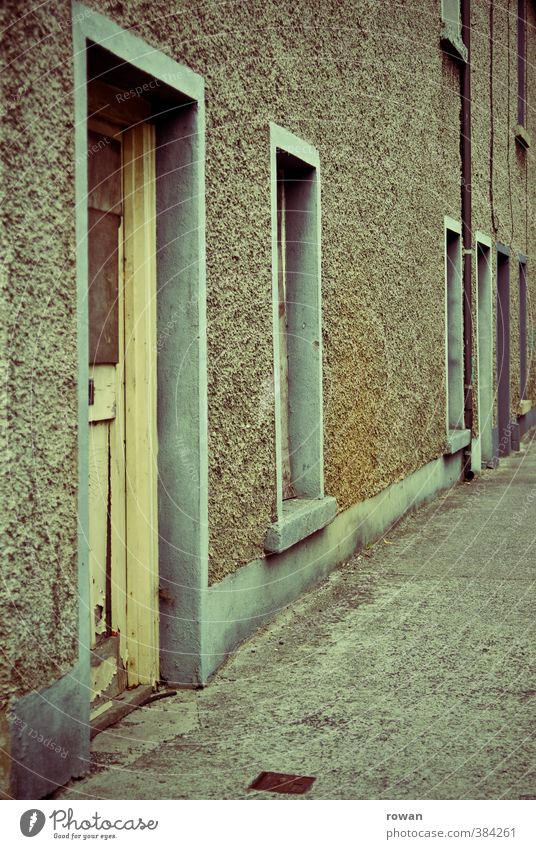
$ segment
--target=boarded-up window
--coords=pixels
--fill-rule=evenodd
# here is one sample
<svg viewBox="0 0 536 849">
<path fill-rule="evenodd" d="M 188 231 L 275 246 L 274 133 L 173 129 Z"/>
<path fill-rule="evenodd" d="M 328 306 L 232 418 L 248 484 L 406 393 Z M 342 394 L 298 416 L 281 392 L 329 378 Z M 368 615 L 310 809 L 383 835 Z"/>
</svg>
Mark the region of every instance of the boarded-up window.
<svg viewBox="0 0 536 849">
<path fill-rule="evenodd" d="M 322 448 L 320 290 L 319 200 L 317 168 L 280 149 L 276 154 L 277 200 L 277 278 L 278 290 L 279 392 L 281 497 L 283 501 L 297 497 L 318 498 L 322 491 Z"/>
<path fill-rule="evenodd" d="M 88 239 L 89 281 L 88 301 L 89 321 L 89 361 L 91 365 L 117 363 L 119 358 L 118 337 L 118 246 L 121 211 L 121 150 L 119 142 L 107 136 L 90 131 L 88 135 L 88 165 L 89 187 L 88 197 L 89 235 Z"/>
<path fill-rule="evenodd" d="M 464 429 L 464 423 L 463 319 L 462 300 L 462 250 L 460 233 L 447 227 L 445 231 L 446 291 L 447 356 L 447 413 L 449 429 Z"/>
</svg>

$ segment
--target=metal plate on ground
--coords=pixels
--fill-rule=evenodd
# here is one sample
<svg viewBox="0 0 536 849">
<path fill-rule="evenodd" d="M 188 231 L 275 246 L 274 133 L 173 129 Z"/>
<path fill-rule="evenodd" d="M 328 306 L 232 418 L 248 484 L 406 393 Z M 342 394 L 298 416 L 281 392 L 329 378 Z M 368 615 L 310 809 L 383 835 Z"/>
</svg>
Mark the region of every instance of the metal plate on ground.
<svg viewBox="0 0 536 849">
<path fill-rule="evenodd" d="M 260 790 L 270 792 L 289 794 L 305 794 L 310 788 L 316 779 L 315 777 L 262 771 L 247 789 L 252 790 Z"/>
</svg>

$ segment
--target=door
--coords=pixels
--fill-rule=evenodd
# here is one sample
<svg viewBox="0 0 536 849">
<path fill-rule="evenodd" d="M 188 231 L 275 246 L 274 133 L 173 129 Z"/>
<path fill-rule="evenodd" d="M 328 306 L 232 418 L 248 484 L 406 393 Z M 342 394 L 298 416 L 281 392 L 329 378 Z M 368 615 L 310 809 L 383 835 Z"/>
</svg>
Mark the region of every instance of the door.
<svg viewBox="0 0 536 849">
<path fill-rule="evenodd" d="M 520 384 L 520 401 L 526 400 L 527 386 L 527 376 L 528 372 L 527 367 L 527 268 L 525 259 L 520 259 L 519 264 L 519 362 Z"/>
<path fill-rule="evenodd" d="M 497 255 L 497 331 L 496 348 L 497 404 L 498 442 L 498 457 L 509 455 L 511 448 L 510 403 L 510 297 L 509 258 L 508 254 L 499 251 Z"/>
<path fill-rule="evenodd" d="M 154 685 L 158 675 L 157 532 L 156 495 L 156 317 L 154 151 L 154 128 L 148 121 L 105 109 L 102 86 L 89 91 L 90 117 L 88 121 L 88 263 L 89 366 L 88 409 L 89 428 L 89 530 L 92 643 L 92 707 L 94 716 L 125 688 L 143 684 Z"/>
<path fill-rule="evenodd" d="M 493 463 L 493 375 L 492 298 L 492 285 L 491 252 L 490 247 L 477 241 L 477 323 L 478 333 L 477 337 L 478 349 L 477 355 L 478 373 L 478 419 L 480 440 L 481 460 L 483 467 Z"/>
</svg>

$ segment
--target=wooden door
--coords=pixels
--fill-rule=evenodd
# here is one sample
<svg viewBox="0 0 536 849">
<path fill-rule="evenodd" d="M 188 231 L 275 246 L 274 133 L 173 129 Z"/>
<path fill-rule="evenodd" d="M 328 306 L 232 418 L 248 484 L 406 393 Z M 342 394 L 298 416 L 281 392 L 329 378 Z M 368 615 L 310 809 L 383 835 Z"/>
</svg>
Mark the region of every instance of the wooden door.
<svg viewBox="0 0 536 849">
<path fill-rule="evenodd" d="M 491 248 L 483 243 L 477 242 L 476 250 L 477 264 L 477 336 L 478 349 L 477 354 L 478 378 L 478 419 L 480 438 L 480 453 L 482 466 L 493 465 L 493 438 L 492 434 L 493 424 L 493 347 L 492 328 L 493 324 Z"/>
<path fill-rule="evenodd" d="M 96 707 L 123 690 L 127 684 L 126 623 L 126 525 L 124 415 L 124 287 L 122 253 L 123 233 L 122 136 L 105 135 L 90 123 L 88 135 L 88 249 L 89 377 L 88 400 L 89 430 L 89 530 L 92 643 L 91 685 L 93 702 Z"/>
<path fill-rule="evenodd" d="M 89 533 L 92 637 L 92 698 L 93 716 L 108 706 L 111 699 L 128 686 L 156 683 L 158 673 L 156 465 L 156 315 L 154 165 L 154 129 L 149 122 L 136 122 L 131 128 L 128 114 L 118 119 L 116 109 L 107 124 L 106 108 L 100 103 L 98 119 L 88 120 L 89 371 L 88 406 L 89 428 Z"/>
</svg>

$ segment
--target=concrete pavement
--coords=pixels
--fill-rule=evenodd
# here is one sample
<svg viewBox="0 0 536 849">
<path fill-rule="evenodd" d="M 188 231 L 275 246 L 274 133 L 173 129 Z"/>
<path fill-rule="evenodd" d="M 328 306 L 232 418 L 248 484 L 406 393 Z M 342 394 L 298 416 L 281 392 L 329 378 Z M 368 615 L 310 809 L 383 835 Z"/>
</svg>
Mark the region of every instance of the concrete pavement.
<svg viewBox="0 0 536 849">
<path fill-rule="evenodd" d="M 90 775 L 54 794 L 60 799 L 183 798 L 283 798 L 246 788 L 263 769 L 317 777 L 306 798 L 367 799 L 536 798 L 536 671 L 535 667 L 536 483 L 536 441 L 469 484 L 462 484 L 407 518 L 368 551 L 357 554 L 314 591 L 279 614 L 275 621 L 242 647 L 205 691 L 185 691 L 135 712 L 94 740 Z"/>
</svg>

